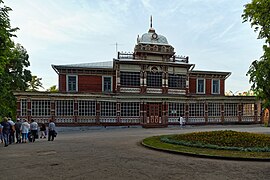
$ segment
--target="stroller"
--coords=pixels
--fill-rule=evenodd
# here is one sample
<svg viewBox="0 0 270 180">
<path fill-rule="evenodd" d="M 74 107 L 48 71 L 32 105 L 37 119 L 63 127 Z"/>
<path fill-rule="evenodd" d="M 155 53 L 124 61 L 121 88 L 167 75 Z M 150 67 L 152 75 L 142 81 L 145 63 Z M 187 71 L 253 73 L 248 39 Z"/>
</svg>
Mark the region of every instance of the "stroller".
<svg viewBox="0 0 270 180">
<path fill-rule="evenodd" d="M 33 142 L 34 136 L 30 131 L 28 134 L 28 138 L 29 142 Z M 35 139 L 38 139 L 39 137 L 37 132 L 36 135 Z"/>
<path fill-rule="evenodd" d="M 28 138 L 29 142 L 33 142 L 33 136 L 31 132 L 28 133 Z"/>
</svg>

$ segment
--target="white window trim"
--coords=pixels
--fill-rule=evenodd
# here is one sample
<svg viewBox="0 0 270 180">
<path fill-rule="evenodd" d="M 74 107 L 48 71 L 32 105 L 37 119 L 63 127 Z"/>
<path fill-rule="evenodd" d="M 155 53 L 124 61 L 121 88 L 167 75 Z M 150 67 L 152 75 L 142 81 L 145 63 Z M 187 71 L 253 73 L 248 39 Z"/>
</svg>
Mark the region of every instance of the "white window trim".
<svg viewBox="0 0 270 180">
<path fill-rule="evenodd" d="M 197 78 L 196 83 L 196 93 L 199 94 L 205 94 L 206 86 L 206 80 L 203 78 Z M 204 82 L 204 91 L 202 92 L 198 92 L 198 82 L 199 80 L 203 80 Z"/>
<path fill-rule="evenodd" d="M 214 94 L 220 94 L 220 79 L 212 79 L 211 86 L 211 93 Z M 218 81 L 219 85 L 218 83 L 219 88 L 217 93 L 214 93 L 213 90 L 213 82 L 214 80 Z"/>
<path fill-rule="evenodd" d="M 102 76 L 102 92 L 104 92 L 104 78 L 106 77 L 110 77 L 111 79 L 111 87 L 110 92 L 112 92 L 113 86 L 113 77 L 111 76 Z"/>
<path fill-rule="evenodd" d="M 66 77 L 66 92 L 78 92 L 78 75 L 71 74 L 67 74 Z M 68 77 L 70 77 L 71 76 L 75 76 L 76 78 L 76 90 L 74 91 L 69 91 L 68 88 Z"/>
</svg>

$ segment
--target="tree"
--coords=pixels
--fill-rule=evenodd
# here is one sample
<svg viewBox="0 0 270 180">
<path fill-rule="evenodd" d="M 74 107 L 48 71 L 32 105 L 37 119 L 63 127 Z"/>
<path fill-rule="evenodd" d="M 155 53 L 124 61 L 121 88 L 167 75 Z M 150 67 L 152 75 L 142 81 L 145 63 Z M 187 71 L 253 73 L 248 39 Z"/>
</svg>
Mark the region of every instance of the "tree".
<svg viewBox="0 0 270 180">
<path fill-rule="evenodd" d="M 8 81 L 9 81 L 12 88 L 12 90 L 26 90 L 28 85 L 27 84 L 28 82 L 32 80 L 31 70 L 25 69 L 30 66 L 29 57 L 25 48 L 19 44 L 15 44 L 17 45 L 12 49 L 12 54 L 10 58 L 10 62 L 6 65 L 6 70 L 5 68 L 6 73 L 6 77 L 10 78 L 9 79 Z"/>
<path fill-rule="evenodd" d="M 0 116 L 11 116 L 15 117 L 16 111 L 16 99 L 13 94 L 13 91 L 18 90 L 24 90 L 28 87 L 27 82 L 30 81 L 32 76 L 30 71 L 26 69 L 30 64 L 28 59 L 29 57 L 26 50 L 19 44 L 15 45 L 11 38 L 17 36 L 14 34 L 19 28 L 11 28 L 10 21 L 8 14 L 11 8 L 4 6 L 4 1 L 0 0 Z"/>
<path fill-rule="evenodd" d="M 262 56 L 261 56 L 259 60 L 254 60 L 250 66 L 247 73 L 250 77 L 251 88 L 254 92 L 257 97 L 263 101 L 264 107 L 270 108 L 270 18 L 269 14 L 270 10 L 270 0 L 252 0 L 252 2 L 245 5 L 244 13 L 242 14 L 243 22 L 250 22 L 251 26 L 255 32 L 258 32 L 258 39 L 262 39 L 266 42 L 263 46 L 263 50 L 264 52 Z"/>
<path fill-rule="evenodd" d="M 9 61 L 8 57 L 11 55 L 11 48 L 14 47 L 14 43 L 11 39 L 11 37 L 16 37 L 16 35 L 14 35 L 14 31 L 15 32 L 20 28 L 11 28 L 9 16 L 8 15 L 9 11 L 11 11 L 11 8 L 7 7 L 2 4 L 5 3 L 1 0 L 0 1 L 0 76 L 1 76 L 5 68 L 6 63 L 10 62 Z"/>
<path fill-rule="evenodd" d="M 270 8 L 270 1 L 268 0 L 252 0 L 252 2 L 244 6 L 245 8 L 242 17 L 244 21 L 242 22 L 249 22 L 251 23 L 251 27 L 254 27 L 254 31 L 257 32 L 259 31 L 258 38 L 259 39 L 265 39 L 265 43 L 269 45 L 268 46 L 269 48 L 270 40 L 270 18 L 269 14 Z"/>
<path fill-rule="evenodd" d="M 51 86 L 49 89 L 45 90 L 48 92 L 58 92 L 60 90 L 58 90 L 56 85 Z"/>
<path fill-rule="evenodd" d="M 38 88 L 43 88 L 44 90 L 44 87 L 43 87 L 41 82 L 42 78 L 38 78 L 37 76 L 33 75 L 30 82 L 28 82 L 28 86 L 27 91 L 37 91 L 40 89 Z"/>
</svg>

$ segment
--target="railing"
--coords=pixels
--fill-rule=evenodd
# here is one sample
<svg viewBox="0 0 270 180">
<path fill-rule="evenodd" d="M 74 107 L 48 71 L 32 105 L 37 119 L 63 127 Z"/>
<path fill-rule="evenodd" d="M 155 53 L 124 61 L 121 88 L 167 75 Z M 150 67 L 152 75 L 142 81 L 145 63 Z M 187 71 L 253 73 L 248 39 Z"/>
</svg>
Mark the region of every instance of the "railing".
<svg viewBox="0 0 270 180">
<path fill-rule="evenodd" d="M 134 59 L 134 53 L 130 52 L 118 52 L 118 59 Z"/>
<path fill-rule="evenodd" d="M 190 63 L 189 62 L 189 57 L 187 56 L 183 56 L 176 55 L 172 56 L 169 60 L 169 61 L 174 62 Z M 130 52 L 118 52 L 118 59 L 135 59 L 135 57 L 134 53 Z"/>
<path fill-rule="evenodd" d="M 174 56 L 170 58 L 170 61 L 176 62 L 180 62 L 187 63 L 189 62 L 189 57 L 188 56 L 184 56 L 174 55 Z"/>
</svg>

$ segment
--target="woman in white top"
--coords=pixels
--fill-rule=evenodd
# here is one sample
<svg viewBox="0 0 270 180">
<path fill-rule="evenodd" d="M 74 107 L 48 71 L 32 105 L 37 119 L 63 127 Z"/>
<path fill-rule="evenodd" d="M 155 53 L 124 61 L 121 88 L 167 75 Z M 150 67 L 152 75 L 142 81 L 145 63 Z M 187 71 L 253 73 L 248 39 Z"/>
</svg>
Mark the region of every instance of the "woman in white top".
<svg viewBox="0 0 270 180">
<path fill-rule="evenodd" d="M 181 129 L 184 125 L 185 127 L 185 120 L 181 115 L 179 119 L 180 125 Z"/>
<path fill-rule="evenodd" d="M 28 139 L 28 135 L 30 127 L 30 125 L 27 121 L 26 119 L 25 119 L 21 126 L 22 139 L 22 143 L 26 143 Z"/>
</svg>

